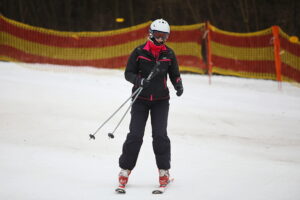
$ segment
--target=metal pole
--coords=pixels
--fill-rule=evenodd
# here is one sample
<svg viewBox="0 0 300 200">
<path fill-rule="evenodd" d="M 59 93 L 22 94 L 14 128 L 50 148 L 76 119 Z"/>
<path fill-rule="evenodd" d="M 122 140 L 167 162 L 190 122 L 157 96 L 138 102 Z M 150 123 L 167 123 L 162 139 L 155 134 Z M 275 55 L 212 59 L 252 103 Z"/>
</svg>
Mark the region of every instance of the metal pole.
<svg viewBox="0 0 300 200">
<path fill-rule="evenodd" d="M 114 138 L 114 134 L 117 129 L 123 120 L 130 109 L 135 101 L 136 101 L 137 98 L 141 92 L 143 88 L 137 93 L 137 94 L 134 98 L 130 105 L 129 106 L 126 111 L 123 115 L 121 119 L 115 128 L 112 133 L 108 133 L 108 135 L 110 138 Z"/>
<path fill-rule="evenodd" d="M 92 134 L 88 135 L 90 136 L 90 139 L 95 139 L 95 136 L 100 129 L 116 114 L 130 99 L 138 93 L 140 93 L 139 91 L 143 90 L 142 89 L 142 87 L 139 88 L 133 93 L 132 94 L 117 110 L 105 121 L 101 124 L 99 128 Z"/>
<path fill-rule="evenodd" d="M 129 110 L 132 106 L 132 105 L 135 101 L 143 89 L 143 87 L 139 87 L 122 105 L 104 122 L 101 125 L 95 132 L 94 134 L 90 134 L 90 139 L 95 139 L 95 136 L 100 129 L 118 112 L 133 96 L 134 98 L 130 105 L 124 114 L 112 133 L 108 133 L 108 135 L 110 138 L 114 138 L 114 136 L 113 134 L 119 126 L 123 120 Z M 159 67 L 160 63 L 160 62 L 157 61 L 150 74 L 148 75 L 147 80 L 151 80 L 159 71 L 158 65 Z"/>
</svg>

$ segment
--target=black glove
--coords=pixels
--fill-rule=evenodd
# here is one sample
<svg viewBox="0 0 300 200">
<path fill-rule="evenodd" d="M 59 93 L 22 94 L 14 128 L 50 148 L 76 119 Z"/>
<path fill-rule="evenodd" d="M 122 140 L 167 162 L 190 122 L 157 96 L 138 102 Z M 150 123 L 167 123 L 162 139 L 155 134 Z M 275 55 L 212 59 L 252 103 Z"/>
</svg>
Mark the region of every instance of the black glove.
<svg viewBox="0 0 300 200">
<path fill-rule="evenodd" d="M 150 85 L 150 81 L 144 78 L 138 78 L 138 86 L 143 88 L 144 89 L 149 87 Z"/>
<path fill-rule="evenodd" d="M 177 92 L 176 93 L 177 96 L 181 96 L 183 93 L 183 87 L 181 79 L 176 85 L 175 88 Z"/>
</svg>

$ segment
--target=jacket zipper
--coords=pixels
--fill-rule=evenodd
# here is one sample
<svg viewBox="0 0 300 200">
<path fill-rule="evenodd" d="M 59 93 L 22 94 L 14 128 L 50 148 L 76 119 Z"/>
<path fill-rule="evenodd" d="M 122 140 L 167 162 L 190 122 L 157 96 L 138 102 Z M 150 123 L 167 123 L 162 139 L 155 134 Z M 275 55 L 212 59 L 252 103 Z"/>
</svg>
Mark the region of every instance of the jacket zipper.
<svg viewBox="0 0 300 200">
<path fill-rule="evenodd" d="M 150 97 L 150 101 L 153 101 L 153 97 L 151 93 Z"/>
</svg>

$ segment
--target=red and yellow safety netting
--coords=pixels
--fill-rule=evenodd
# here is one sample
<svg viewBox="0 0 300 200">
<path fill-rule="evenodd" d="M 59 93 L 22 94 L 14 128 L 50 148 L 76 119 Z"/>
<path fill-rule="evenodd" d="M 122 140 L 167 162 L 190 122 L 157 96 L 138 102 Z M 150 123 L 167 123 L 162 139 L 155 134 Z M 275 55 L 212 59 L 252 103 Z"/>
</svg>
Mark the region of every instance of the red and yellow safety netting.
<svg viewBox="0 0 300 200">
<path fill-rule="evenodd" d="M 300 42 L 291 42 L 291 37 L 289 36 L 280 29 L 279 31 L 280 49 L 281 69 L 282 78 L 284 81 L 299 82 L 300 82 Z"/>
<path fill-rule="evenodd" d="M 208 53 L 209 73 L 216 73 L 226 75 L 231 75 L 245 77 L 283 81 L 287 81 L 300 82 L 300 42 L 291 42 L 290 37 L 286 34 L 277 26 L 272 27 L 264 30 L 252 33 L 234 33 L 221 30 L 213 26 L 208 24 L 206 29 L 209 30 L 207 43 L 208 49 Z"/>
<path fill-rule="evenodd" d="M 212 72 L 215 73 L 233 75 L 245 77 L 256 78 L 275 79 L 274 57 L 272 40 L 272 30 L 268 29 L 259 32 L 242 34 L 223 31 L 217 28 L 210 25 L 211 30 L 210 33 L 211 61 L 213 66 L 212 68 Z"/>
<path fill-rule="evenodd" d="M 28 25 L 0 16 L 0 60 L 36 63 L 44 63 L 79 66 L 89 66 L 105 68 L 124 68 L 131 52 L 138 46 L 146 42 L 149 28 L 150 22 L 127 28 L 112 31 L 94 32 L 67 32 L 57 31 Z M 175 50 L 181 70 L 196 72 L 201 73 L 206 66 L 202 63 L 201 50 L 201 36 L 203 31 L 201 31 L 205 24 L 198 24 L 187 26 L 171 26 L 172 33 L 168 41 L 168 45 Z"/>
<path fill-rule="evenodd" d="M 181 71 L 186 71 L 198 73 L 216 73 L 226 75 L 231 75 L 243 77 L 300 82 L 300 42 L 290 41 L 290 37 L 282 31 L 279 27 L 275 26 L 268 29 L 252 33 L 234 33 L 221 30 L 209 24 L 201 24 L 182 26 L 171 26 L 171 34 L 167 43 L 175 52 L 177 56 Z M 98 32 L 66 32 L 47 29 L 28 25 L 0 16 L 0 60 L 21 62 L 38 63 L 44 63 L 79 66 L 89 66 L 105 68 L 124 68 L 129 55 L 135 47 L 145 42 L 148 34 L 148 29 L 151 22 L 146 23 L 118 30 Z M 207 61 L 203 63 L 204 56 Z"/>
</svg>

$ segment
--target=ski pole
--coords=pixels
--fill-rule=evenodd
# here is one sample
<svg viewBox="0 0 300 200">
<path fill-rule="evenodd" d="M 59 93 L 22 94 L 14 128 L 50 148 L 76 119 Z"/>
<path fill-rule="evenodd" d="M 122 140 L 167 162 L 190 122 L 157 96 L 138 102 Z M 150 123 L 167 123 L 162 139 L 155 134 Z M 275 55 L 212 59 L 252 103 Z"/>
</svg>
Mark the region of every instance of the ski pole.
<svg viewBox="0 0 300 200">
<path fill-rule="evenodd" d="M 141 87 L 139 87 L 119 108 L 105 121 L 101 124 L 99 128 L 92 134 L 89 135 L 90 139 L 94 139 L 95 141 L 95 136 L 102 127 L 118 112 L 130 99 L 134 97 L 134 99 L 132 103 L 131 103 L 129 107 L 126 111 L 122 118 L 113 132 L 113 133 L 109 133 L 108 135 L 110 138 L 114 138 L 114 136 L 113 134 L 118 127 L 124 118 L 128 111 L 131 107 L 134 102 L 141 92 L 143 88 Z M 161 62 L 156 62 L 156 63 L 153 69 L 147 78 L 147 80 L 151 80 L 159 71 L 158 67 L 160 63 Z"/>
<path fill-rule="evenodd" d="M 122 117 L 113 131 L 114 132 L 108 133 L 108 135 L 109 137 L 113 139 L 114 138 L 114 134 L 117 129 L 123 120 L 130 109 L 137 98 L 141 92 L 143 88 L 141 87 L 138 89 L 139 91 L 136 96 L 135 96 L 133 100 L 130 104 L 126 111 L 123 115 Z"/>
<path fill-rule="evenodd" d="M 105 121 L 101 124 L 99 128 L 92 134 L 88 135 L 90 136 L 90 139 L 94 139 L 95 141 L 95 136 L 100 129 L 116 114 L 126 103 L 138 93 L 141 89 L 142 88 L 138 88 L 133 94 L 132 92 L 132 95 L 127 99 L 126 100 L 111 116 Z"/>
<path fill-rule="evenodd" d="M 140 88 L 138 88 L 139 91 L 130 104 L 126 111 L 123 115 L 122 117 L 113 131 L 114 132 L 108 133 L 108 137 L 112 138 L 112 139 L 114 138 L 114 134 L 117 129 L 123 120 L 137 98 L 143 89 L 141 86 Z M 156 64 L 151 72 L 147 78 L 147 80 L 151 80 L 159 71 L 158 67 L 160 63 L 161 62 L 156 62 Z"/>
</svg>

